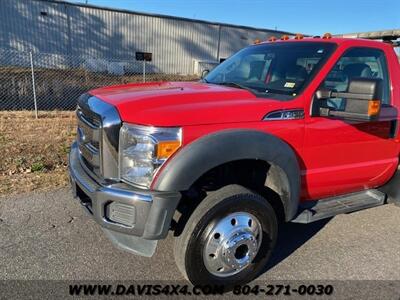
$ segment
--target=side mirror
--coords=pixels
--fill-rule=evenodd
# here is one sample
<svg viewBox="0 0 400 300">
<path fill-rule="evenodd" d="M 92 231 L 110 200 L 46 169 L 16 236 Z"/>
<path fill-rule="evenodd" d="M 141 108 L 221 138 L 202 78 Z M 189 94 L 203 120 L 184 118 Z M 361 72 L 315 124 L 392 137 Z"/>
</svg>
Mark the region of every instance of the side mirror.
<svg viewBox="0 0 400 300">
<path fill-rule="evenodd" d="M 201 79 L 203 79 L 206 75 L 207 77 L 207 74 L 211 71 L 208 69 L 206 69 L 202 71 L 201 75 Z"/>
<path fill-rule="evenodd" d="M 318 90 L 315 95 L 317 100 L 322 100 L 332 98 L 345 98 L 345 107 L 343 111 L 338 111 L 323 107 L 319 107 L 319 116 L 328 116 L 339 117 L 352 120 L 367 121 L 378 119 L 381 108 L 381 101 L 383 92 L 382 79 L 358 78 L 350 81 L 347 92 L 336 92 L 336 91 L 323 88 Z"/>
</svg>

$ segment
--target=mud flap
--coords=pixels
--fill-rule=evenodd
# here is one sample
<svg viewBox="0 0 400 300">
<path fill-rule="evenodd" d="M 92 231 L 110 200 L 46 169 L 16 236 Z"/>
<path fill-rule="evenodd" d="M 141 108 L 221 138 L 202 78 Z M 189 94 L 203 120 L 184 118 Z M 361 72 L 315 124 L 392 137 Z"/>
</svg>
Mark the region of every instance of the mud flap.
<svg viewBox="0 0 400 300">
<path fill-rule="evenodd" d="M 389 182 L 388 182 L 383 186 L 378 189 L 386 194 L 387 196 L 387 203 L 393 203 L 398 206 L 400 206 L 400 167 L 399 165 L 395 173 Z"/>
</svg>

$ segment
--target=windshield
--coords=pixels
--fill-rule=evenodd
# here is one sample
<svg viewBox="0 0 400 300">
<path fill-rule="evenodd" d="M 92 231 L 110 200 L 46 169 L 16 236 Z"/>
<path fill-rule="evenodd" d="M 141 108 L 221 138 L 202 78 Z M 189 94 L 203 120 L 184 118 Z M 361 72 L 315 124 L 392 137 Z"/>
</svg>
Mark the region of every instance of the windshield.
<svg viewBox="0 0 400 300">
<path fill-rule="evenodd" d="M 336 44 L 330 43 L 308 42 L 290 42 L 286 43 L 271 43 L 248 47 L 240 51 L 229 58 L 210 72 L 203 80 L 208 83 L 228 85 L 235 87 L 248 89 L 254 93 L 264 95 L 278 99 L 285 95 L 285 99 L 294 97 L 308 84 L 334 50 Z"/>
</svg>

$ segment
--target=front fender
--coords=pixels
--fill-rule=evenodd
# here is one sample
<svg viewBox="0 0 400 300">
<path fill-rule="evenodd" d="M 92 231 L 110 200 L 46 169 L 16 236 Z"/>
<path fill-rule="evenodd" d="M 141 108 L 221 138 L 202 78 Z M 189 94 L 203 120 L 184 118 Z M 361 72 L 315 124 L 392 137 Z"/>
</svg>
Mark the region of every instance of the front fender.
<svg viewBox="0 0 400 300">
<path fill-rule="evenodd" d="M 278 177 L 286 177 L 283 179 L 277 179 L 273 182 L 279 185 L 279 183 L 288 185 L 288 190 L 281 188 L 284 192 L 280 193 L 284 208 L 286 221 L 292 219 L 297 212 L 300 195 L 300 170 L 296 155 L 289 145 L 277 137 L 263 132 L 251 130 L 225 130 L 202 137 L 182 148 L 166 165 L 159 173 L 153 186 L 154 189 L 161 191 L 184 191 L 189 189 L 196 181 L 199 178 L 208 171 L 222 164 L 238 160 L 249 159 L 259 159 L 267 162 L 272 166 L 276 167 L 274 173 L 278 170 L 282 170 Z"/>
</svg>

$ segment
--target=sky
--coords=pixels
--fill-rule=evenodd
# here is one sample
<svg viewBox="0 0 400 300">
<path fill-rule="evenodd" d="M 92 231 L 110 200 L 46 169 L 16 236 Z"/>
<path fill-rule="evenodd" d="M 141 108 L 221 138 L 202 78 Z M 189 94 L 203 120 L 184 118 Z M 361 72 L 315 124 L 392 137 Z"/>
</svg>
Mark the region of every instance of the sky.
<svg viewBox="0 0 400 300">
<path fill-rule="evenodd" d="M 93 5 L 144 12 L 162 14 L 225 23 L 280 30 L 305 34 L 318 35 L 329 32 L 334 34 L 400 28 L 400 0 L 266 0 L 163 0 L 68 0 L 77 3 L 87 3 Z"/>
</svg>

